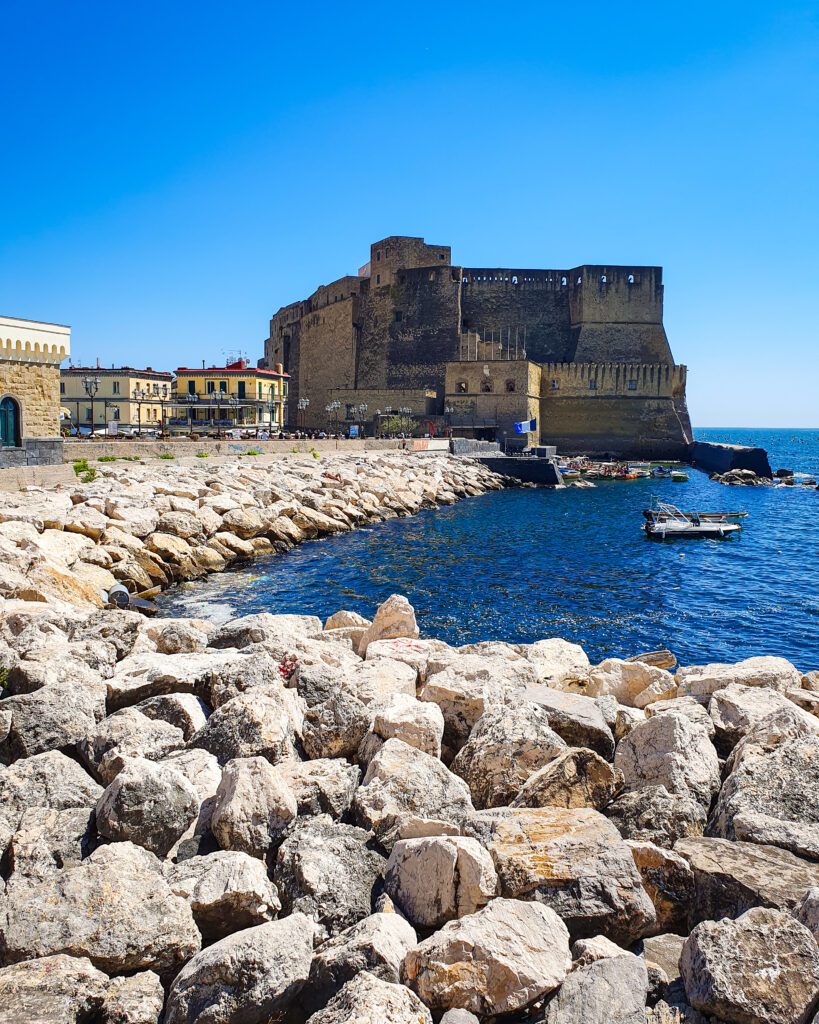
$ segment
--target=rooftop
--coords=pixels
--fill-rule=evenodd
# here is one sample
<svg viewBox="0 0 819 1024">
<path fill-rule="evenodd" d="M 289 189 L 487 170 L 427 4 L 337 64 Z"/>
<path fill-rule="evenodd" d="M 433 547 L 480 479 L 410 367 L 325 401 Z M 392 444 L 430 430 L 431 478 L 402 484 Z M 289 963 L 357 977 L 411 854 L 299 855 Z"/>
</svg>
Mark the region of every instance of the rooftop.
<svg viewBox="0 0 819 1024">
<path fill-rule="evenodd" d="M 169 371 L 156 371 L 149 367 L 141 369 L 128 366 L 116 367 L 109 367 L 95 366 L 87 367 L 73 365 L 61 369 L 61 375 L 130 376 L 136 376 L 168 380 L 172 380 L 173 374 Z"/>
</svg>

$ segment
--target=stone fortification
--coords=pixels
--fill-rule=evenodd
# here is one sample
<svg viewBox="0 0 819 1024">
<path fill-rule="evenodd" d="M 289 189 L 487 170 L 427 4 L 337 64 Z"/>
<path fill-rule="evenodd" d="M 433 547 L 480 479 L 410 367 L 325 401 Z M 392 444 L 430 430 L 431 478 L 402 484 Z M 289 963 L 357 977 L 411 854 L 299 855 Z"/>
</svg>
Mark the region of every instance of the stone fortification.
<svg viewBox="0 0 819 1024">
<path fill-rule="evenodd" d="M 326 404 L 335 400 L 342 402 L 342 419 L 356 419 L 345 411 L 378 394 L 378 408 L 407 406 L 416 417 L 443 415 L 451 395 L 445 385 L 449 364 L 465 359 L 525 360 L 550 369 L 548 380 L 569 375 L 572 364 L 607 384 L 599 393 L 556 395 L 548 384 L 536 396 L 543 413 L 539 438 L 545 443 L 559 442 L 564 449 L 681 456 L 691 436 L 685 397 L 685 368 L 675 365 L 663 324 L 662 267 L 586 265 L 566 271 L 453 266 L 449 247 L 426 245 L 421 238 L 391 237 L 371 245 L 371 258 L 358 274 L 319 288 L 309 299 L 282 308 L 271 319 L 264 361 L 268 367 L 282 362 L 291 375 L 290 423 L 296 423 L 299 398 L 309 398 L 311 404 L 301 417 L 308 426 L 327 426 Z M 623 373 L 622 386 L 607 387 L 609 374 Z M 510 415 L 523 419 L 527 411 L 525 399 Z M 496 419 L 492 424 L 499 439 L 507 423 Z M 434 404 L 424 395 L 427 390 L 435 394 Z M 407 402 L 409 392 L 419 397 Z"/>
</svg>

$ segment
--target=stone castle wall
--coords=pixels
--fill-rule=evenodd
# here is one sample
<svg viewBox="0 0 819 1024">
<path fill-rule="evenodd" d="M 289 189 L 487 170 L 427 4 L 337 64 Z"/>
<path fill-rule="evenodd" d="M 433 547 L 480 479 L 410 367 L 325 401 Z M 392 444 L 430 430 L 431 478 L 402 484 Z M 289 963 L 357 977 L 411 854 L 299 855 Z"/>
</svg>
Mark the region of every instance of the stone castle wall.
<svg viewBox="0 0 819 1024">
<path fill-rule="evenodd" d="M 9 395 L 16 399 L 20 405 L 22 418 L 21 431 L 23 438 L 59 438 L 60 378 L 59 365 L 33 362 L 0 360 L 0 398 Z"/>
</svg>

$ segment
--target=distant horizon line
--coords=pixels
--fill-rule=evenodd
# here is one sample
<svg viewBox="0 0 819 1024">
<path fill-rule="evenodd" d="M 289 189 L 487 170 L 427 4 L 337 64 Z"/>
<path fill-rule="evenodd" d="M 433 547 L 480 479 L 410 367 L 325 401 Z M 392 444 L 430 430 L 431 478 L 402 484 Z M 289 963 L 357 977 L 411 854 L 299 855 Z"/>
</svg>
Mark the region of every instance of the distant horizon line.
<svg viewBox="0 0 819 1024">
<path fill-rule="evenodd" d="M 702 426 L 693 428 L 695 432 L 698 430 L 787 430 L 801 431 L 814 430 L 819 430 L 819 425 L 807 427 L 805 426 Z"/>
</svg>

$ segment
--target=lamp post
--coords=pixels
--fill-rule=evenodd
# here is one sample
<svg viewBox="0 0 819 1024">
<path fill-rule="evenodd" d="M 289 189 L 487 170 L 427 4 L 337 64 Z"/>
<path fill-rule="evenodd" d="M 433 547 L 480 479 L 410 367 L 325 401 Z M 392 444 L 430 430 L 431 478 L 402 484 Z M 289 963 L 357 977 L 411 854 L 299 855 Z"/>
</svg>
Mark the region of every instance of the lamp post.
<svg viewBox="0 0 819 1024">
<path fill-rule="evenodd" d="M 365 436 L 365 425 L 364 418 L 368 409 L 368 405 L 365 403 L 361 403 L 358 407 L 359 416 L 361 423 L 362 433 L 362 437 Z"/>
<path fill-rule="evenodd" d="M 168 387 L 167 383 L 163 383 L 161 387 L 160 408 L 161 415 L 160 419 L 161 425 L 161 433 L 165 435 L 165 421 L 166 417 L 165 406 L 168 396 Z"/>
<path fill-rule="evenodd" d="M 99 389 L 101 383 L 99 378 L 95 376 L 94 377 L 84 376 L 82 380 L 83 387 L 90 400 L 91 437 L 93 440 L 94 432 L 94 398 Z"/>
<path fill-rule="evenodd" d="M 451 418 L 455 410 L 452 406 L 446 404 L 444 411 L 446 422 L 447 428 L 451 437 L 452 431 L 452 425 Z"/>
<path fill-rule="evenodd" d="M 133 390 L 133 399 L 137 402 L 138 410 L 138 436 L 141 436 L 141 407 L 142 401 L 148 397 L 148 390 L 137 385 Z"/>
<path fill-rule="evenodd" d="M 236 396 L 230 395 L 228 398 L 228 418 L 234 428 L 237 425 L 239 412 L 239 400 Z"/>
<path fill-rule="evenodd" d="M 400 421 L 402 429 L 402 432 L 404 432 L 405 418 L 410 416 L 412 410 L 408 407 L 402 407 L 398 410 L 400 417 Z M 409 425 L 407 425 L 407 429 L 409 429 Z"/>
<path fill-rule="evenodd" d="M 269 431 L 272 436 L 274 429 L 275 395 L 274 385 L 272 383 L 269 388 L 268 408 L 269 414 Z"/>
<path fill-rule="evenodd" d="M 298 399 L 297 406 L 299 413 L 300 429 L 303 429 L 306 410 L 307 410 L 310 404 L 310 399 L 306 397 Z"/>
<path fill-rule="evenodd" d="M 338 400 L 334 400 L 325 406 L 325 410 L 328 415 L 328 427 L 329 425 L 329 417 L 332 416 L 334 421 L 335 429 L 335 433 L 338 434 L 338 412 L 341 404 Z"/>
</svg>

